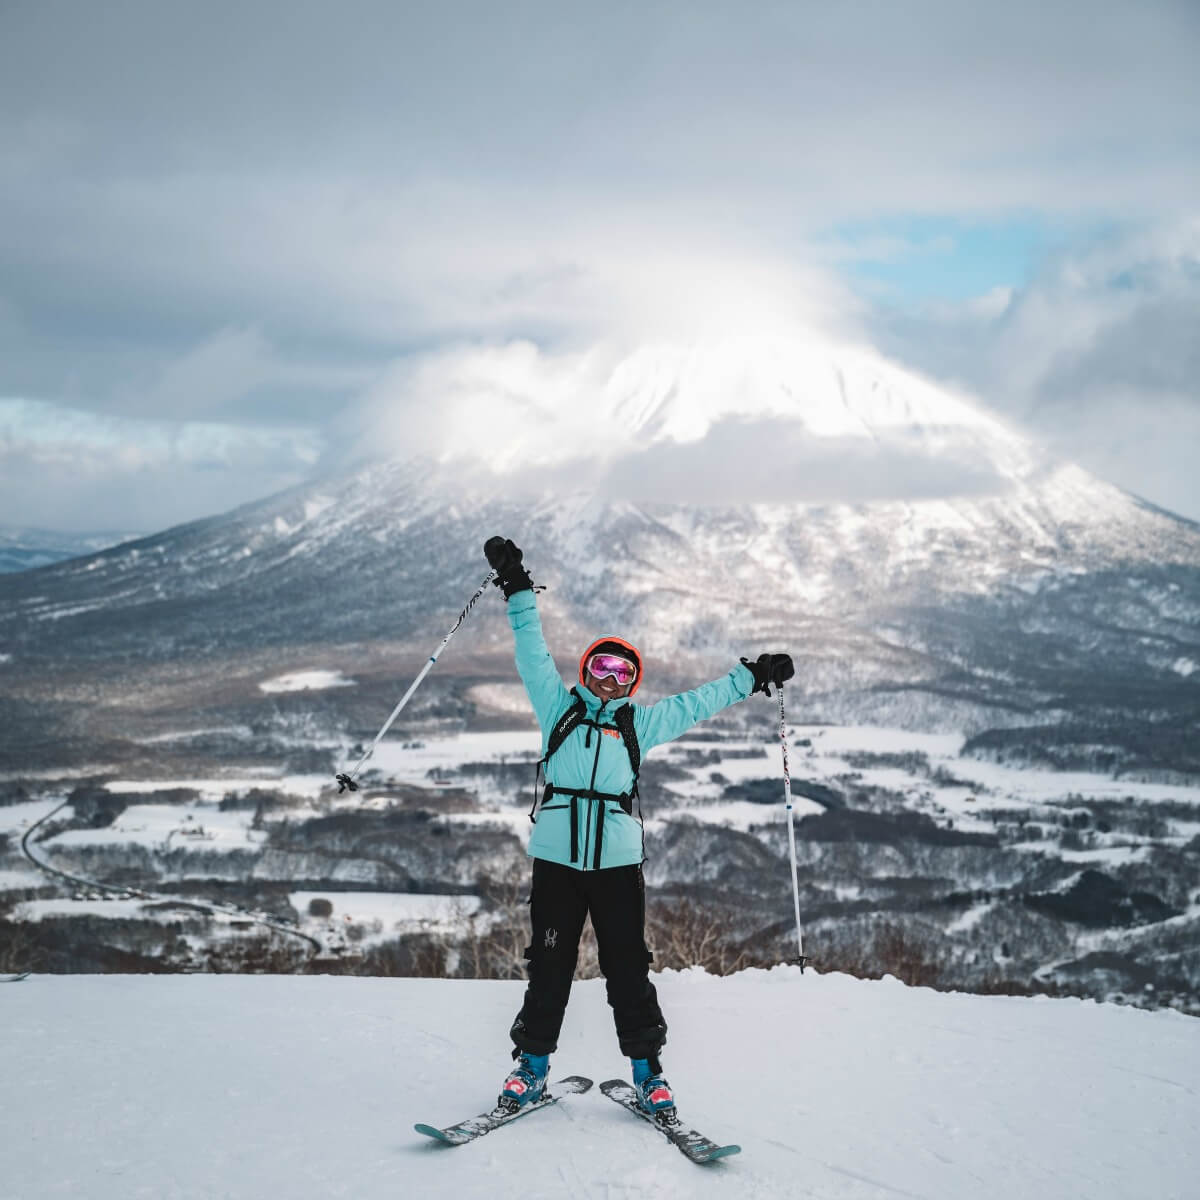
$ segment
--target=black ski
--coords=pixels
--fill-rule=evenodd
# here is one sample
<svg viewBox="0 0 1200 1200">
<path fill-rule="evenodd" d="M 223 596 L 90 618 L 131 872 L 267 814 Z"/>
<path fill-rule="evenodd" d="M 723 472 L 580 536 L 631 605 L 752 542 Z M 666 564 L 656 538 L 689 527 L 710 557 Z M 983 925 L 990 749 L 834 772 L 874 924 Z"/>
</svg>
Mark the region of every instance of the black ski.
<svg viewBox="0 0 1200 1200">
<path fill-rule="evenodd" d="M 654 1127 L 690 1160 L 697 1163 L 705 1163 L 740 1152 L 741 1147 L 734 1144 L 719 1146 L 698 1131 L 683 1124 L 676 1114 L 674 1121 L 650 1115 L 640 1106 L 635 1088 L 627 1081 L 614 1079 L 599 1084 L 602 1093 Z"/>
<path fill-rule="evenodd" d="M 12 983 L 19 982 L 29 977 L 32 972 L 27 971 L 12 975 L 0 977 L 0 982 L 7 983 Z"/>
<path fill-rule="evenodd" d="M 571 1076 L 555 1081 L 540 1099 L 513 1110 L 503 1105 L 498 1105 L 490 1111 L 468 1119 L 458 1124 L 443 1129 L 424 1124 L 415 1124 L 414 1129 L 419 1133 L 450 1145 L 462 1145 L 532 1112 L 556 1103 L 562 1096 L 587 1092 L 593 1085 L 592 1080 L 579 1076 Z"/>
</svg>

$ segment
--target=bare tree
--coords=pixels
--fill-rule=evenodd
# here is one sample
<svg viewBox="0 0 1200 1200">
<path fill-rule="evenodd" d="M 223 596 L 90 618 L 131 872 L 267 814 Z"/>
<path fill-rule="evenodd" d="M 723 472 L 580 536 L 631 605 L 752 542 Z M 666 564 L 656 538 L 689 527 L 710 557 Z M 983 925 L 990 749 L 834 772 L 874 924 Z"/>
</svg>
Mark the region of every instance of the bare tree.
<svg viewBox="0 0 1200 1200">
<path fill-rule="evenodd" d="M 529 938 L 529 885 L 528 869 L 524 862 L 513 860 L 497 873 L 478 877 L 477 890 L 481 902 L 479 908 L 466 919 L 465 933 L 459 945 L 459 974 L 469 978 L 520 979 L 525 977 L 525 951 Z"/>
<path fill-rule="evenodd" d="M 527 863 L 513 860 L 503 871 L 477 880 L 477 890 L 482 902 L 480 908 L 466 920 L 466 935 L 459 945 L 459 974 L 474 978 L 525 979 L 527 966 L 525 953 L 530 937 L 529 893 L 530 883 Z M 590 924 L 586 922 L 580 941 L 575 979 L 595 978 L 600 974 L 595 936 Z"/>
<path fill-rule="evenodd" d="M 739 914 L 727 906 L 690 897 L 656 901 L 649 906 L 647 914 L 647 938 L 653 949 L 657 967 L 680 969 L 696 965 L 713 974 L 726 975 L 753 966 L 769 966 L 775 961 L 756 940 L 739 932 Z"/>
<path fill-rule="evenodd" d="M 18 924 L 0 920 L 0 972 L 17 974 L 39 968 L 41 957 L 40 947 L 24 927 Z"/>
</svg>

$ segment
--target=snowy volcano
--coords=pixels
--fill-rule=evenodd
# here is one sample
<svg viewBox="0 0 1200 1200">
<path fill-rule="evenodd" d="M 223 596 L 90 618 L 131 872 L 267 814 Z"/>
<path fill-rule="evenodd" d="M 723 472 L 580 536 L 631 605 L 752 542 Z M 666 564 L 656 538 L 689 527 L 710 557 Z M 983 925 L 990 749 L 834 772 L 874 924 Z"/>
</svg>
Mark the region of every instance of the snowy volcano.
<svg viewBox="0 0 1200 1200">
<path fill-rule="evenodd" d="M 402 367 L 377 386 L 365 410 L 366 443 L 376 454 L 382 446 L 405 458 L 415 453 L 465 473 L 492 472 L 503 489 L 528 491 L 531 474 L 616 497 L 706 504 L 766 499 L 853 501 L 1004 490 L 1033 471 L 1040 458 L 1031 445 L 970 399 L 921 379 L 868 349 L 806 337 L 742 337 L 692 345 L 660 343 L 622 354 L 599 348 L 586 354 L 546 357 L 529 343 L 448 353 Z M 413 429 L 413 407 L 431 415 Z"/>
<path fill-rule="evenodd" d="M 537 736 L 513 668 L 511 634 L 494 588 L 477 605 L 375 758 L 379 801 L 330 814 L 333 771 L 356 758 L 484 577 L 483 540 L 500 531 L 520 543 L 537 584 L 550 647 L 564 671 L 594 636 L 616 632 L 642 647 L 648 701 L 726 671 L 738 656 L 786 648 L 798 664 L 786 706 L 796 736 L 795 781 L 817 808 L 803 819 L 804 905 L 826 954 L 851 970 L 911 970 L 913 982 L 1154 997 L 1195 1005 L 1196 778 L 1200 777 L 1200 529 L 1063 464 L 1051 462 L 972 404 L 872 359 L 834 358 L 792 347 L 796 369 L 662 351 L 588 370 L 605 384 L 578 412 L 594 447 L 526 418 L 530 471 L 471 457 L 487 444 L 484 394 L 473 453 L 367 462 L 238 510 L 66 563 L 0 578 L 0 769 L 12 800 L 74 815 L 45 834 L 64 870 L 85 881 L 243 889 L 249 910 L 284 914 L 279 888 L 462 892 L 524 850 L 528 779 L 519 737 Z M 782 937 L 772 881 L 790 882 L 767 814 L 778 807 L 779 784 L 766 760 L 773 705 L 758 697 L 723 714 L 675 759 L 646 765 L 663 809 L 650 833 L 653 887 L 695 909 L 718 900 L 756 953 Z M 163 943 L 152 913 L 104 963 L 255 961 L 206 924 L 195 946 Z M 752 486 L 809 487 L 823 461 L 828 487 L 843 468 L 872 499 L 753 498 Z M 42 937 L 37 946 L 64 970 L 95 961 L 91 926 L 64 951 Z M 672 470 L 710 502 L 636 498 L 641 478 L 659 487 Z M 497 421 L 545 399 L 516 375 L 494 405 Z M 832 725 L 888 727 L 831 756 Z M 769 453 L 740 454 L 745 430 L 770 431 Z M 534 454 L 540 437 L 560 441 L 564 468 Z M 1041 767 L 1036 795 L 1010 777 Z M 725 367 L 730 374 L 704 405 L 702 388 Z M 164 793 L 154 805 L 139 798 L 157 783 Z M 444 836 L 461 818 L 471 838 Z M 940 732 L 934 749 L 913 731 Z"/>
<path fill-rule="evenodd" d="M 104 664 L 241 663 L 266 654 L 276 674 L 315 667 L 354 674 L 367 646 L 415 656 L 429 653 L 484 573 L 481 543 L 498 530 L 520 543 L 538 584 L 552 645 L 575 646 L 613 629 L 641 645 L 663 690 L 771 645 L 788 649 L 799 662 L 797 684 L 808 719 L 873 719 L 915 727 L 976 730 L 1017 725 L 1167 723 L 1177 744 L 1197 702 L 1191 664 L 1200 663 L 1200 529 L 1040 452 L 971 402 L 862 351 L 817 344 L 760 341 L 694 349 L 657 346 L 614 361 L 595 354 L 547 364 L 529 347 L 462 355 L 438 372 L 441 420 L 464 435 L 453 446 L 435 429 L 423 456 L 361 464 L 261 502 L 61 565 L 0 579 L 0 653 L 14 694 L 47 699 L 47 678 Z M 460 669 L 496 670 L 507 653 L 503 621 L 473 625 L 456 647 Z M 410 396 L 433 386 L 428 364 L 405 382 Z M 691 500 L 653 498 L 678 486 Z M 502 429 L 511 435 L 482 468 Z M 386 422 L 374 440 L 386 450 Z"/>
</svg>

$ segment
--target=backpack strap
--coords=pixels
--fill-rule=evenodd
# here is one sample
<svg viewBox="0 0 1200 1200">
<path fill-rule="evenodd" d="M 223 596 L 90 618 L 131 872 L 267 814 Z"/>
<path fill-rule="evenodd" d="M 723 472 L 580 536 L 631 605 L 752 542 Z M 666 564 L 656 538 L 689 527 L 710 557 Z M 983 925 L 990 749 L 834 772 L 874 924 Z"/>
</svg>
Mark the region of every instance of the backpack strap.
<svg viewBox="0 0 1200 1200">
<path fill-rule="evenodd" d="M 529 816 L 532 823 L 536 821 L 535 815 L 539 799 L 538 790 L 541 775 L 547 762 L 560 747 L 565 739 L 582 721 L 586 712 L 586 705 L 574 686 L 570 693 L 573 698 L 572 704 L 564 711 L 550 731 L 546 752 L 536 765 L 533 795 Z"/>
<path fill-rule="evenodd" d="M 638 808 L 638 819 L 641 830 L 643 862 L 646 858 L 645 847 L 645 830 L 640 800 L 639 779 L 641 755 L 634 722 L 635 713 L 632 704 L 627 703 L 616 710 L 613 715 L 615 723 L 620 732 L 628 754 L 633 775 L 630 806 L 632 810 L 632 799 L 636 797 Z"/>
<path fill-rule="evenodd" d="M 620 732 L 629 758 L 634 780 L 632 790 L 636 791 L 640 769 L 641 755 L 634 722 L 634 709 L 632 704 L 626 703 L 616 710 L 613 715 L 614 723 Z"/>
<path fill-rule="evenodd" d="M 582 721 L 586 712 L 586 704 L 574 686 L 570 692 L 573 699 L 571 706 L 562 714 L 551 730 L 547 744 L 547 750 L 540 763 L 543 767 L 550 758 L 555 754 L 567 737 Z"/>
</svg>

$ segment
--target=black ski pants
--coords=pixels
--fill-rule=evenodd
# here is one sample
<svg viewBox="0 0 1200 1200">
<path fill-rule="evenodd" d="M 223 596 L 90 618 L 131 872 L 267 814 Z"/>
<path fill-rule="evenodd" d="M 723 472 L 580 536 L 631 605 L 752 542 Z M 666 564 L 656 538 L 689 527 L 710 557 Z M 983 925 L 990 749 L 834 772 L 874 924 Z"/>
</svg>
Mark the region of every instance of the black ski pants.
<svg viewBox="0 0 1200 1200">
<path fill-rule="evenodd" d="M 624 866 L 587 872 L 535 858 L 530 899 L 532 935 L 526 954 L 529 981 L 522 1007 L 510 1032 L 518 1051 L 546 1056 L 555 1050 L 571 988 L 584 921 L 590 914 L 598 945 L 599 959 L 622 1053 L 630 1057 L 655 1060 L 666 1039 L 667 1027 L 648 973 L 652 956 L 645 943 L 645 887 L 641 866 Z"/>
</svg>

